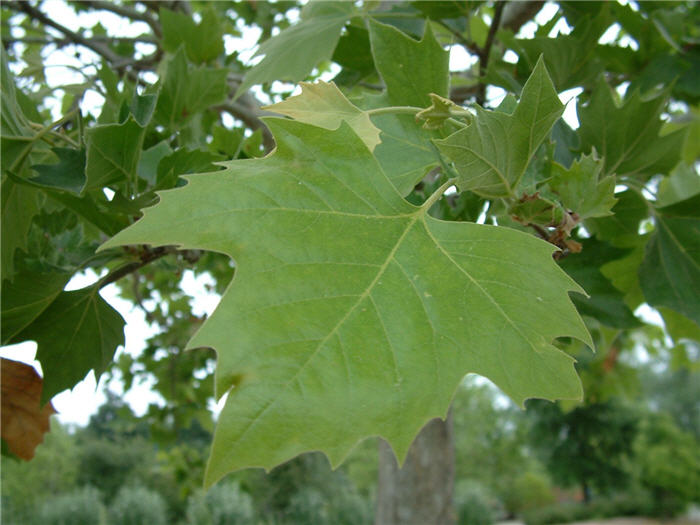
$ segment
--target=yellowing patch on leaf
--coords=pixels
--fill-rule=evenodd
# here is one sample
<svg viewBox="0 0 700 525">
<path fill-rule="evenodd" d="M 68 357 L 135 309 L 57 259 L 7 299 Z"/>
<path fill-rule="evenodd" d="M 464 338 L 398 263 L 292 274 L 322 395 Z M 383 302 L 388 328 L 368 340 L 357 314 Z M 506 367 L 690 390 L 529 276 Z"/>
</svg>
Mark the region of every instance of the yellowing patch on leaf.
<svg viewBox="0 0 700 525">
<path fill-rule="evenodd" d="M 372 122 L 367 112 L 363 111 L 351 103 L 337 87 L 333 82 L 328 83 L 321 81 L 315 83 L 300 82 L 302 93 L 275 104 L 266 107 L 265 109 L 288 116 L 298 121 L 322 127 L 328 129 L 337 129 L 342 121 L 346 121 L 372 152 L 381 141 L 379 136 L 380 131 Z"/>
<path fill-rule="evenodd" d="M 41 407 L 40 403 L 43 381 L 37 372 L 30 365 L 3 358 L 1 362 L 2 399 L 1 404 L 1 421 L 2 425 L 1 436 L 13 454 L 25 460 L 29 460 L 33 458 L 36 446 L 43 441 L 43 436 L 49 429 L 49 417 L 56 412 L 50 402 Z"/>
</svg>

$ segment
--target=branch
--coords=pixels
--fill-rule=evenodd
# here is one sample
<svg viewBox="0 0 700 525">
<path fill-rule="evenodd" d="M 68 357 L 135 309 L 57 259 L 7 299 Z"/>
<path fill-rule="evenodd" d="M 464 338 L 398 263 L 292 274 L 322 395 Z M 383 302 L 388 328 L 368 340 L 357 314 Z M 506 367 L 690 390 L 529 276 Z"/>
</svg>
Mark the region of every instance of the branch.
<svg viewBox="0 0 700 525">
<path fill-rule="evenodd" d="M 173 246 L 159 247 L 152 248 L 147 246 L 142 246 L 138 253 L 141 260 L 125 264 L 107 275 L 99 281 L 99 288 L 101 289 L 110 284 L 134 272 L 156 260 L 171 254 L 181 254 L 185 260 L 193 263 L 197 261 L 201 255 L 201 252 L 194 250 L 179 250 Z"/>
<path fill-rule="evenodd" d="M 71 39 L 67 37 L 59 38 L 27 37 L 7 37 L 3 36 L 1 42 L 11 44 L 17 43 L 40 44 L 46 45 L 53 44 L 60 48 L 73 43 Z M 142 42 L 150 44 L 157 44 L 157 40 L 151 36 L 128 37 L 121 37 L 101 35 L 90 36 L 90 40 L 101 42 Z"/>
<path fill-rule="evenodd" d="M 466 100 L 479 93 L 480 88 L 479 84 L 468 86 L 460 86 L 452 87 L 450 90 L 449 96 L 452 101 L 458 104 L 462 104 Z"/>
<path fill-rule="evenodd" d="M 112 67 L 118 70 L 130 66 L 137 70 L 144 69 L 152 69 L 152 65 L 160 58 L 160 50 L 150 56 L 140 60 L 121 56 L 116 53 L 103 43 L 95 39 L 85 37 L 79 33 L 75 32 L 51 19 L 38 9 L 27 2 L 21 1 L 5 2 L 9 8 L 15 11 L 24 13 L 31 18 L 40 22 L 62 33 L 67 39 L 76 44 L 81 45 L 93 51 L 111 63 Z M 128 71 L 129 76 L 134 80 L 138 80 L 137 75 L 132 71 Z"/>
<path fill-rule="evenodd" d="M 148 12 L 141 12 L 126 5 L 118 4 L 109 1 L 99 0 L 83 0 L 82 4 L 92 7 L 95 9 L 109 11 L 132 20 L 140 20 L 148 24 L 158 38 L 162 38 L 162 29 L 159 21 Z"/>
<path fill-rule="evenodd" d="M 61 32 L 69 39 L 73 42 L 88 48 L 112 62 L 118 61 L 123 58 L 115 53 L 109 48 L 100 43 L 84 37 L 80 34 L 73 31 L 51 19 L 38 9 L 27 2 L 21 1 L 6 2 L 6 4 L 10 9 L 27 14 L 31 18 L 40 22 Z"/>
<path fill-rule="evenodd" d="M 479 72 L 480 80 L 479 90 L 477 94 L 477 103 L 483 106 L 485 99 L 486 85 L 483 80 L 483 78 L 486 74 L 491 50 L 495 37 L 495 35 L 500 25 L 502 14 L 506 4 L 503 0 L 502 2 L 497 2 L 494 9 L 494 16 L 488 33 L 486 42 L 482 51 L 480 58 Z"/>
<path fill-rule="evenodd" d="M 461 45 L 477 56 L 481 56 L 481 49 L 474 42 L 469 40 L 465 38 L 463 34 L 447 25 L 443 20 L 439 20 L 438 23 L 452 34 Z"/>
<path fill-rule="evenodd" d="M 502 27 L 510 30 L 514 33 L 517 33 L 521 27 L 538 13 L 544 4 L 544 0 L 538 0 L 536 1 L 531 1 L 511 2 L 505 7 L 502 18 Z"/>
<path fill-rule="evenodd" d="M 243 103 L 247 95 L 244 95 L 234 102 L 229 102 L 215 106 L 211 109 L 221 112 L 226 112 L 245 123 L 249 127 L 254 130 L 261 129 L 263 138 L 263 142 L 266 152 L 271 151 L 275 145 L 274 139 L 269 129 L 260 118 L 264 113 L 259 110 L 259 106 L 255 107 L 258 103 L 254 101 L 250 104 Z"/>
</svg>

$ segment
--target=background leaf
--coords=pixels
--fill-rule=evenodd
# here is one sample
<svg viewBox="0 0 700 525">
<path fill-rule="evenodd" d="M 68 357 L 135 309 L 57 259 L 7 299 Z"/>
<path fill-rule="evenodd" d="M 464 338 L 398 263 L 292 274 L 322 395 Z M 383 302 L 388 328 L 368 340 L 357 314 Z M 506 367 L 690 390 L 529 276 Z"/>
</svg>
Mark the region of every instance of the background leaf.
<svg viewBox="0 0 700 525">
<path fill-rule="evenodd" d="M 378 96 L 365 97 L 365 103 L 370 107 L 379 107 L 388 105 L 426 107 L 431 105 L 430 92 L 446 97 L 448 88 L 447 80 L 449 55 L 437 41 L 428 23 L 421 41 L 417 41 L 394 27 L 371 20 L 369 24 L 372 53 L 375 65 L 386 86 L 386 91 Z M 380 145 L 376 147 L 375 155 L 388 177 L 402 195 L 408 194 L 430 169 L 439 164 L 439 158 L 430 140 L 445 135 L 438 132 L 424 130 L 417 126 L 413 115 L 373 115 L 372 121 L 382 132 Z"/>
<path fill-rule="evenodd" d="M 51 149 L 58 158 L 59 163 L 35 165 L 31 168 L 39 174 L 32 178 L 31 182 L 55 189 L 64 190 L 79 195 L 86 184 L 86 153 L 84 149 L 75 149 L 56 147 Z"/>
<path fill-rule="evenodd" d="M 155 110 L 154 118 L 155 122 L 164 126 L 168 129 L 180 129 L 191 120 L 194 115 L 213 105 L 224 101 L 227 94 L 227 85 L 226 80 L 227 72 L 225 68 L 191 67 L 187 62 L 184 49 L 180 48 L 168 62 L 166 71 L 161 86 Z"/>
<path fill-rule="evenodd" d="M 578 130 L 583 152 L 590 152 L 593 147 L 605 162 L 604 175 L 616 174 L 618 177 L 637 176 L 645 180 L 658 173 L 667 173 L 679 162 L 686 131 L 681 129 L 659 137 L 662 124 L 660 116 L 667 102 L 667 92 L 661 93 L 651 98 L 643 99 L 638 90 L 626 97 L 622 105 L 618 107 L 614 100 L 612 90 L 602 78 L 596 87 L 589 102 L 585 105 L 579 104 L 577 109 L 581 125 Z"/>
<path fill-rule="evenodd" d="M 41 273 L 30 271 L 25 269 L 15 275 L 12 280 L 2 279 L 2 323 L 0 331 L 2 335 L 2 344 L 5 344 L 43 312 L 60 293 L 70 278 L 70 274 L 61 272 Z"/>
<path fill-rule="evenodd" d="M 99 294 L 98 285 L 79 290 L 63 292 L 29 325 L 10 342 L 18 342 L 32 339 L 38 343 L 37 358 L 45 371 L 42 403 L 65 389 L 70 388 L 83 379 L 90 370 L 94 370 L 96 380 L 111 362 L 117 346 L 124 344 L 124 319 Z"/>
<path fill-rule="evenodd" d="M 656 217 L 656 229 L 647 246 L 645 257 L 639 272 L 640 282 L 647 302 L 653 306 L 665 306 L 682 314 L 700 325 L 700 296 L 697 292 L 700 288 L 700 196 L 696 196 L 679 203 L 658 209 Z"/>
<path fill-rule="evenodd" d="M 300 21 L 261 44 L 256 55 L 265 55 L 263 59 L 247 72 L 236 93 L 236 98 L 254 85 L 277 80 L 299 81 L 304 79 L 318 63 L 330 59 L 340 36 L 340 32 L 354 12 L 354 5 L 350 2 L 333 2 L 311 1 L 302 9 Z"/>
<path fill-rule="evenodd" d="M 224 45 L 223 30 L 219 18 L 213 9 L 204 9 L 201 15 L 201 20 L 198 24 L 187 14 L 174 11 L 161 7 L 159 14 L 163 35 L 163 47 L 167 52 L 175 53 L 183 42 L 188 58 L 194 63 L 203 63 L 213 60 L 224 52 Z"/>
</svg>

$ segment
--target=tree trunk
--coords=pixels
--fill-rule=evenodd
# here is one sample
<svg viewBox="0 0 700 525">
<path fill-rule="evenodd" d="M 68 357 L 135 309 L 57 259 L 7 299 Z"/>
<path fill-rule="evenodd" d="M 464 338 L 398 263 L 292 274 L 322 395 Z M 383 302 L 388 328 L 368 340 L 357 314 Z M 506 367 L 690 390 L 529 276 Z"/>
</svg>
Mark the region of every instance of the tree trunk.
<svg viewBox="0 0 700 525">
<path fill-rule="evenodd" d="M 379 463 L 377 503 L 374 525 L 452 525 L 457 521 L 452 502 L 454 480 L 455 458 L 451 414 L 446 420 L 436 419 L 429 422 L 420 432 L 410 448 L 403 467 L 399 469 L 393 452 L 388 444 L 383 440 L 379 440 Z"/>
</svg>

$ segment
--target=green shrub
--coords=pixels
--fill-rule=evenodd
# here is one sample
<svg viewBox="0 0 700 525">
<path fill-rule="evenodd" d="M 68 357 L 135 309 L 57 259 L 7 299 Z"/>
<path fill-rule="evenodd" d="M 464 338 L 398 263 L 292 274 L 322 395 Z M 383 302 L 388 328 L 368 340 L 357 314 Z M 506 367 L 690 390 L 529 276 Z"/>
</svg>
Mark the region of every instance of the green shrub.
<svg viewBox="0 0 700 525">
<path fill-rule="evenodd" d="M 640 516 L 648 516 L 653 515 L 653 509 L 654 505 L 653 498 L 650 492 L 640 487 L 636 487 L 614 495 L 604 500 L 598 501 L 593 504 L 601 517 Z"/>
<path fill-rule="evenodd" d="M 575 522 L 590 519 L 594 517 L 592 508 L 580 503 L 559 503 L 527 511 L 523 513 L 523 519 L 526 525 L 544 525 Z"/>
<path fill-rule="evenodd" d="M 291 497 L 288 511 L 285 514 L 286 522 L 291 524 L 302 523 L 309 525 L 323 525 L 329 523 L 329 518 L 327 506 L 323 496 L 320 491 L 313 488 L 308 488 L 300 490 Z"/>
<path fill-rule="evenodd" d="M 164 525 L 167 523 L 166 514 L 166 507 L 163 499 L 158 493 L 143 487 L 134 486 L 132 487 L 127 486 L 120 489 L 111 505 L 108 512 L 109 520 L 109 525 Z"/>
<path fill-rule="evenodd" d="M 467 481 L 458 483 L 455 489 L 455 503 L 458 514 L 458 521 L 459 525 L 489 525 L 495 522 L 495 513 L 492 503 L 492 499 L 485 489 L 480 485 Z"/>
<path fill-rule="evenodd" d="M 373 509 L 369 501 L 365 498 L 352 486 L 346 489 L 336 493 L 330 502 L 329 510 L 330 522 L 336 525 L 363 525 L 372 522 Z"/>
<path fill-rule="evenodd" d="M 310 525 L 363 525 L 372 521 L 372 512 L 367 501 L 354 490 L 327 494 L 315 488 L 302 488 L 291 497 L 288 507 L 285 511 L 279 525 L 295 525 L 299 524 Z"/>
<path fill-rule="evenodd" d="M 550 481 L 546 476 L 535 472 L 527 472 L 517 477 L 513 482 L 508 493 L 504 498 L 504 504 L 508 512 L 512 514 L 519 514 L 525 511 L 540 508 L 554 503 L 554 497 L 552 493 Z"/>
<path fill-rule="evenodd" d="M 45 525 L 102 525 L 104 522 L 105 510 L 101 500 L 100 492 L 93 487 L 87 486 L 66 494 L 50 498 L 43 504 L 39 513 L 40 517 L 39 522 Z"/>
<path fill-rule="evenodd" d="M 247 493 L 242 491 L 237 483 L 221 483 L 214 486 L 208 491 L 200 491 L 192 495 L 189 499 L 187 507 L 187 523 L 193 525 L 246 525 L 255 523 L 255 515 L 252 497 Z"/>
<path fill-rule="evenodd" d="M 651 514 L 662 517 L 672 517 L 683 512 L 689 502 L 700 501 L 700 447 L 694 435 L 684 431 L 666 414 L 654 414 L 647 417 L 642 426 L 642 430 L 635 444 L 637 475 L 640 483 L 651 493 L 654 504 Z"/>
</svg>

